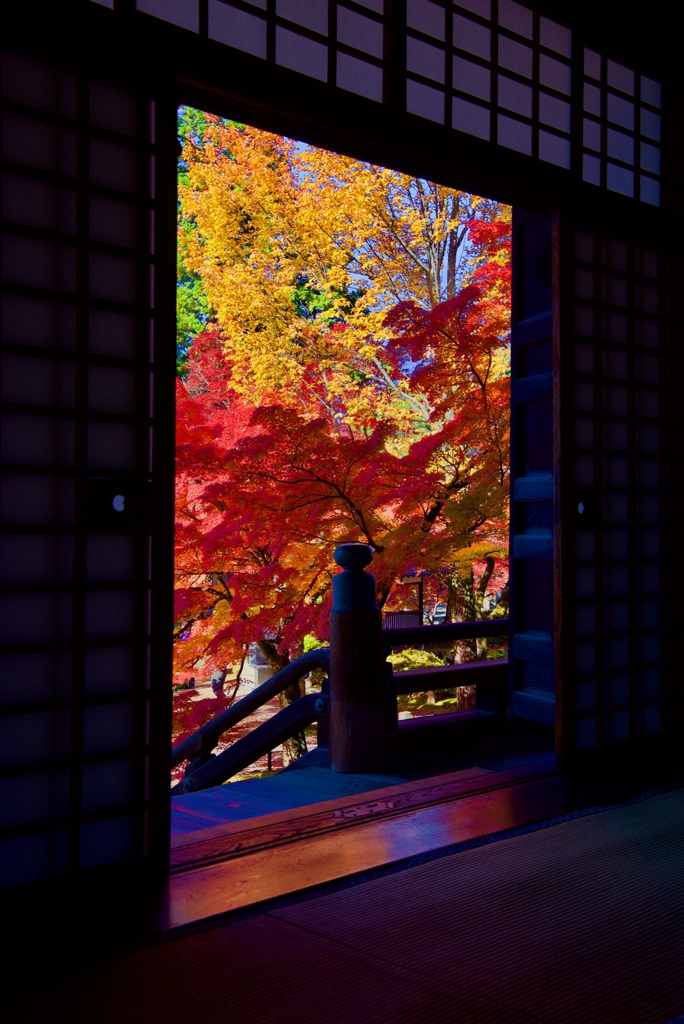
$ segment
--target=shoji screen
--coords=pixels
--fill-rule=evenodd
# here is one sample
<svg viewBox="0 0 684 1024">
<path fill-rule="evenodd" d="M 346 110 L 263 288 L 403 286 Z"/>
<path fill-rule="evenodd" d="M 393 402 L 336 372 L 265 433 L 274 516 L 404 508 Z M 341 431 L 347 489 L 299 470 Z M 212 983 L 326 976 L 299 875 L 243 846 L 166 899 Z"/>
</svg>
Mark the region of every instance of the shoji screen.
<svg viewBox="0 0 684 1024">
<path fill-rule="evenodd" d="M 556 679 L 554 659 L 554 637 L 558 608 L 555 580 L 554 510 L 556 499 L 554 488 L 554 359 L 552 298 L 553 239 L 551 219 L 513 209 L 513 265 L 511 343 L 511 469 L 510 590 L 511 594 L 510 681 L 510 714 L 553 726 L 556 718 Z"/>
<path fill-rule="evenodd" d="M 127 91 L 8 52 L 2 55 L 2 286 L 0 482 L 0 777 L 2 885 L 15 885 L 93 867 L 140 861 L 159 855 L 150 845 L 149 812 L 157 783 L 150 771 L 150 749 L 159 742 L 150 726 L 151 628 L 150 578 L 157 552 L 152 550 L 150 532 L 157 475 L 152 433 L 155 377 L 161 353 L 153 315 L 156 151 L 154 105 Z"/>
<path fill-rule="evenodd" d="M 566 681 L 563 694 L 566 750 L 582 753 L 666 731 L 661 674 L 661 611 L 665 594 L 661 572 L 662 487 L 660 454 L 662 402 L 661 390 L 662 324 L 661 256 L 652 249 L 568 226 L 562 234 L 565 295 L 575 297 L 564 305 L 561 333 L 566 491 L 563 504 L 565 628 L 563 639 Z"/>
<path fill-rule="evenodd" d="M 352 94 L 386 109 L 399 116 L 409 115 L 453 132 L 454 155 L 463 160 L 461 146 L 489 144 L 520 170 L 519 157 L 528 158 L 537 175 L 551 173 L 562 184 L 568 171 L 573 179 L 656 206 L 660 203 L 661 151 L 661 87 L 658 81 L 588 45 L 571 27 L 517 0 L 269 0 L 92 0 L 93 4 L 138 24 L 172 26 L 191 48 L 204 47 L 211 61 L 226 47 L 254 59 L 256 76 L 264 69 L 294 72 L 302 77 L 302 89 L 324 86 L 343 96 Z M 231 77 L 228 50 L 222 60 L 226 85 Z"/>
</svg>

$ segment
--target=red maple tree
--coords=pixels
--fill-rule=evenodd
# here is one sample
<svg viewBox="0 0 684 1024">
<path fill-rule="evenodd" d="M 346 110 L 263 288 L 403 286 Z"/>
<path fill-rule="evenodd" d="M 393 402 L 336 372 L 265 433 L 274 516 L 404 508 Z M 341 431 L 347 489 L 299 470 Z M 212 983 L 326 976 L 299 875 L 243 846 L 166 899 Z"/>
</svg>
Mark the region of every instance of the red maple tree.
<svg viewBox="0 0 684 1024">
<path fill-rule="evenodd" d="M 397 579 L 409 572 L 423 571 L 445 591 L 450 619 L 477 615 L 478 584 L 500 583 L 506 555 L 509 404 L 505 338 L 481 286 L 473 285 L 429 312 L 405 302 L 388 318 L 393 334 L 387 349 L 388 366 L 410 366 L 411 379 L 429 404 L 429 414 L 410 437 L 382 419 L 357 430 L 329 415 L 315 417 L 281 402 L 274 392 L 253 406 L 230 388 L 231 371 L 217 331 L 207 331 L 193 346 L 187 380 L 178 384 L 176 576 L 177 677 L 193 674 L 200 659 L 205 673 L 240 660 L 248 643 L 257 642 L 274 670 L 301 652 L 306 635 L 326 639 L 334 546 L 347 541 L 364 541 L 372 546 L 379 604 L 391 602 Z"/>
<path fill-rule="evenodd" d="M 302 149 L 263 133 L 209 119 L 201 145 L 186 145 L 183 211 L 189 267 L 205 284 L 217 317 L 193 343 L 177 390 L 175 682 L 240 664 L 250 644 L 256 644 L 274 671 L 327 635 L 335 545 L 358 540 L 372 545 L 379 606 L 389 609 L 406 601 L 400 578 L 421 573 L 430 603 L 444 602 L 448 620 L 479 617 L 486 593 L 506 593 L 509 437 L 508 349 L 510 290 L 510 216 L 497 204 L 329 154 Z M 473 656 L 467 643 L 455 651 L 458 658 Z"/>
</svg>

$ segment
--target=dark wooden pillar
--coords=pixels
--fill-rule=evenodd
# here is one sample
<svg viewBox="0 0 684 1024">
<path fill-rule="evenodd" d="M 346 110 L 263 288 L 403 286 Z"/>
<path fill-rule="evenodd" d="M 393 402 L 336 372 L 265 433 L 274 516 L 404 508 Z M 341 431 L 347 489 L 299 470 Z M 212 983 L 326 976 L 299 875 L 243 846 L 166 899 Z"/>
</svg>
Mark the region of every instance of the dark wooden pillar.
<svg viewBox="0 0 684 1024">
<path fill-rule="evenodd" d="M 334 553 L 335 561 L 344 571 L 333 578 L 333 605 L 330 617 L 330 681 L 331 703 L 330 726 L 330 758 L 332 770 L 347 773 L 383 770 L 386 760 L 386 725 L 389 677 L 382 641 L 382 617 L 376 602 L 375 578 L 363 569 L 371 560 L 373 552 L 369 545 L 358 543 L 338 545 Z"/>
</svg>

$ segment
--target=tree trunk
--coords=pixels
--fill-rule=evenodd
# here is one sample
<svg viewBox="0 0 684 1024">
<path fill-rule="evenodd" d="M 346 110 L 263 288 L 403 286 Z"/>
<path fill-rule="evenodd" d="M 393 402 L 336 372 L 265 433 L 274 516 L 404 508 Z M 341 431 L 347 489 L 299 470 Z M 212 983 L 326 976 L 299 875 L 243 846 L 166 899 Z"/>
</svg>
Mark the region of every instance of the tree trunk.
<svg viewBox="0 0 684 1024">
<path fill-rule="evenodd" d="M 454 622 L 475 620 L 476 612 L 473 588 L 473 574 L 471 566 L 463 572 L 455 566 L 447 581 L 448 594 L 446 620 Z M 454 663 L 459 664 L 475 660 L 478 654 L 476 639 L 455 640 L 453 645 Z M 476 686 L 457 687 L 458 711 L 471 710 L 476 707 Z"/>
<path fill-rule="evenodd" d="M 307 750 L 306 738 L 304 732 L 297 732 L 289 739 L 283 742 L 283 765 L 286 766 L 305 754 Z M 279 653 L 275 642 L 267 641 L 259 641 L 257 646 L 266 659 L 270 669 L 274 674 L 289 664 L 289 658 Z M 279 707 L 283 709 L 304 695 L 304 680 L 298 680 L 278 695 Z"/>
<path fill-rule="evenodd" d="M 447 580 L 447 587 L 448 591 L 446 621 L 454 622 L 473 621 L 476 617 L 476 612 L 473 588 L 473 577 L 472 568 L 468 567 L 465 571 L 461 571 L 458 567 L 454 567 Z M 474 639 L 455 641 L 453 646 L 454 662 L 459 664 L 474 660 L 477 656 L 477 645 Z"/>
<path fill-rule="evenodd" d="M 295 733 L 290 739 L 284 741 L 282 746 L 283 750 L 283 765 L 286 766 L 307 753 L 307 749 L 306 737 L 303 731 Z M 279 695 L 279 704 L 282 709 L 292 703 L 303 695 L 303 681 L 299 681 L 289 687 Z"/>
<path fill-rule="evenodd" d="M 475 597 L 476 617 L 479 619 L 486 617 L 483 613 L 483 606 L 487 591 L 487 587 L 495 568 L 495 561 L 493 557 L 489 556 L 485 558 L 486 566 L 484 571 L 480 579 Z M 488 638 L 478 638 L 476 642 L 478 660 L 486 660 L 489 648 Z"/>
</svg>

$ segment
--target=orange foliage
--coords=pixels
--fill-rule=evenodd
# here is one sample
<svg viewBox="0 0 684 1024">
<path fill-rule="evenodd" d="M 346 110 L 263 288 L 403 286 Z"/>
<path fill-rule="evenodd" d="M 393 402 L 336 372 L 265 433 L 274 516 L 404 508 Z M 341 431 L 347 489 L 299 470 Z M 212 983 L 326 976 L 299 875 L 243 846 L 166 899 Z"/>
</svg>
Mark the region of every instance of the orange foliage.
<svg viewBox="0 0 684 1024">
<path fill-rule="evenodd" d="M 334 546 L 352 540 L 371 544 L 380 603 L 387 601 L 398 578 L 409 571 L 426 571 L 446 589 L 474 576 L 500 588 L 506 567 L 509 437 L 508 350 L 510 286 L 510 216 L 505 207 L 454 190 L 212 119 L 201 148 L 185 147 L 189 170 L 182 191 L 183 214 L 196 222 L 188 265 L 202 276 L 218 321 L 192 345 L 187 379 L 178 385 L 176 581 L 176 670 L 209 672 L 240 660 L 248 643 L 261 640 L 290 657 L 300 653 L 305 635 L 326 638 Z"/>
</svg>

